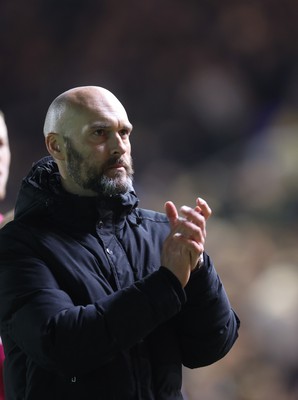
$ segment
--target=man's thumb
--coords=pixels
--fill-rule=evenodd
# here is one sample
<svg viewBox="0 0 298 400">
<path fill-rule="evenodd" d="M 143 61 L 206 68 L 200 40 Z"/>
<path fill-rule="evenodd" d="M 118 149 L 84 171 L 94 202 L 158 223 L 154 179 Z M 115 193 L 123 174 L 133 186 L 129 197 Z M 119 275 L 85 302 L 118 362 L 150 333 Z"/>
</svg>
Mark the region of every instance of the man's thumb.
<svg viewBox="0 0 298 400">
<path fill-rule="evenodd" d="M 165 212 L 170 222 L 171 227 L 173 228 L 176 221 L 178 217 L 178 213 L 176 207 L 173 202 L 169 201 L 168 200 L 165 204 Z"/>
</svg>

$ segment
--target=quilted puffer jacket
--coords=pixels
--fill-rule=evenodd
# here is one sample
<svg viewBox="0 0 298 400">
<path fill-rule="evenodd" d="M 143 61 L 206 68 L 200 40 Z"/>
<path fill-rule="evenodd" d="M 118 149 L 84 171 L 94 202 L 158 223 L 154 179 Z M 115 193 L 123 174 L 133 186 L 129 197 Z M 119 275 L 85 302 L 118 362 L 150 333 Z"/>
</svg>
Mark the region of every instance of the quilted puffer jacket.
<svg viewBox="0 0 298 400">
<path fill-rule="evenodd" d="M 181 365 L 194 368 L 208 365 L 223 357 L 231 348 L 237 337 L 239 321 L 231 307 L 222 284 L 209 257 L 204 253 L 204 265 L 193 273 L 187 286 L 183 289 L 176 277 L 160 264 L 161 245 L 169 232 L 169 222 L 164 214 L 138 208 L 138 200 L 134 191 L 110 198 L 88 198 L 72 195 L 62 190 L 57 166 L 52 158 L 47 157 L 34 165 L 28 176 L 23 180 L 17 201 L 14 220 L 0 231 L 0 331 L 5 351 L 5 364 L 4 371 L 6 400 L 181 400 Z"/>
</svg>

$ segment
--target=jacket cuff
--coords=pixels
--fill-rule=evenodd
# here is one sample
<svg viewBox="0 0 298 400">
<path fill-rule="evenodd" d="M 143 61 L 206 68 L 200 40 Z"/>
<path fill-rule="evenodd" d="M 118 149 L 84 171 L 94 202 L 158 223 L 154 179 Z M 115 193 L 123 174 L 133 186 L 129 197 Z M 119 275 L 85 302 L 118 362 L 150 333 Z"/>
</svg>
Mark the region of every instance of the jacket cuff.
<svg viewBox="0 0 298 400">
<path fill-rule="evenodd" d="M 183 305 L 186 301 L 186 295 L 184 290 L 179 280 L 168 268 L 161 266 L 159 270 L 169 282 L 173 287 L 176 293 L 179 298 L 180 301 Z"/>
</svg>

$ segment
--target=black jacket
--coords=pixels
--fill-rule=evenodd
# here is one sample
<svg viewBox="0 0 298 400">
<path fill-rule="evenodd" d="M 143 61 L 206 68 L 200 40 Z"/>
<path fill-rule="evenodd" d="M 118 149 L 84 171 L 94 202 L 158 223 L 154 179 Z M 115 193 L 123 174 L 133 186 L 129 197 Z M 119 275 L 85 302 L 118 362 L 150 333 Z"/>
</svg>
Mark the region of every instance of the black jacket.
<svg viewBox="0 0 298 400">
<path fill-rule="evenodd" d="M 207 365 L 223 357 L 230 349 L 236 339 L 239 322 L 231 308 L 222 284 L 208 256 L 204 254 L 204 266 L 193 273 L 185 290 L 171 272 L 160 265 L 160 253 L 162 244 L 169 231 L 168 220 L 164 214 L 138 208 L 138 201 L 134 192 L 112 198 L 85 198 L 66 193 L 61 188 L 57 166 L 49 156 L 35 165 L 23 182 L 17 201 L 15 219 L 0 231 L 0 327 L 6 355 L 5 372 L 6 400 L 176 400 L 181 399 L 181 364 L 193 368 Z"/>
</svg>

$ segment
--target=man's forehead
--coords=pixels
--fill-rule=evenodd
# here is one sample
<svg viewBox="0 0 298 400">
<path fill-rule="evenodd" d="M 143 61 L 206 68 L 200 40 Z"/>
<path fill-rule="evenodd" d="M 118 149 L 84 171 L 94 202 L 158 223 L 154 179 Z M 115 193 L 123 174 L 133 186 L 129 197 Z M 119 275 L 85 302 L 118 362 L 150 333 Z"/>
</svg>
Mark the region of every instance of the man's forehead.
<svg viewBox="0 0 298 400">
<path fill-rule="evenodd" d="M 78 124 L 84 126 L 83 130 L 105 128 L 113 127 L 117 126 L 118 128 L 131 130 L 132 126 L 128 119 L 128 117 L 125 109 L 121 103 L 112 93 L 105 89 L 96 87 L 83 87 L 81 88 L 75 88 L 62 94 L 56 103 L 56 117 L 59 115 L 58 110 L 59 107 L 61 118 L 60 123 L 71 126 L 74 125 L 78 126 Z"/>
<path fill-rule="evenodd" d="M 121 125 L 127 125 L 129 128 L 130 124 L 126 111 L 120 102 L 116 98 L 112 99 L 96 97 L 91 97 L 83 103 L 74 103 L 73 112 L 80 114 L 90 120 L 90 124 L 105 125 L 112 125 L 115 121 Z"/>
</svg>

